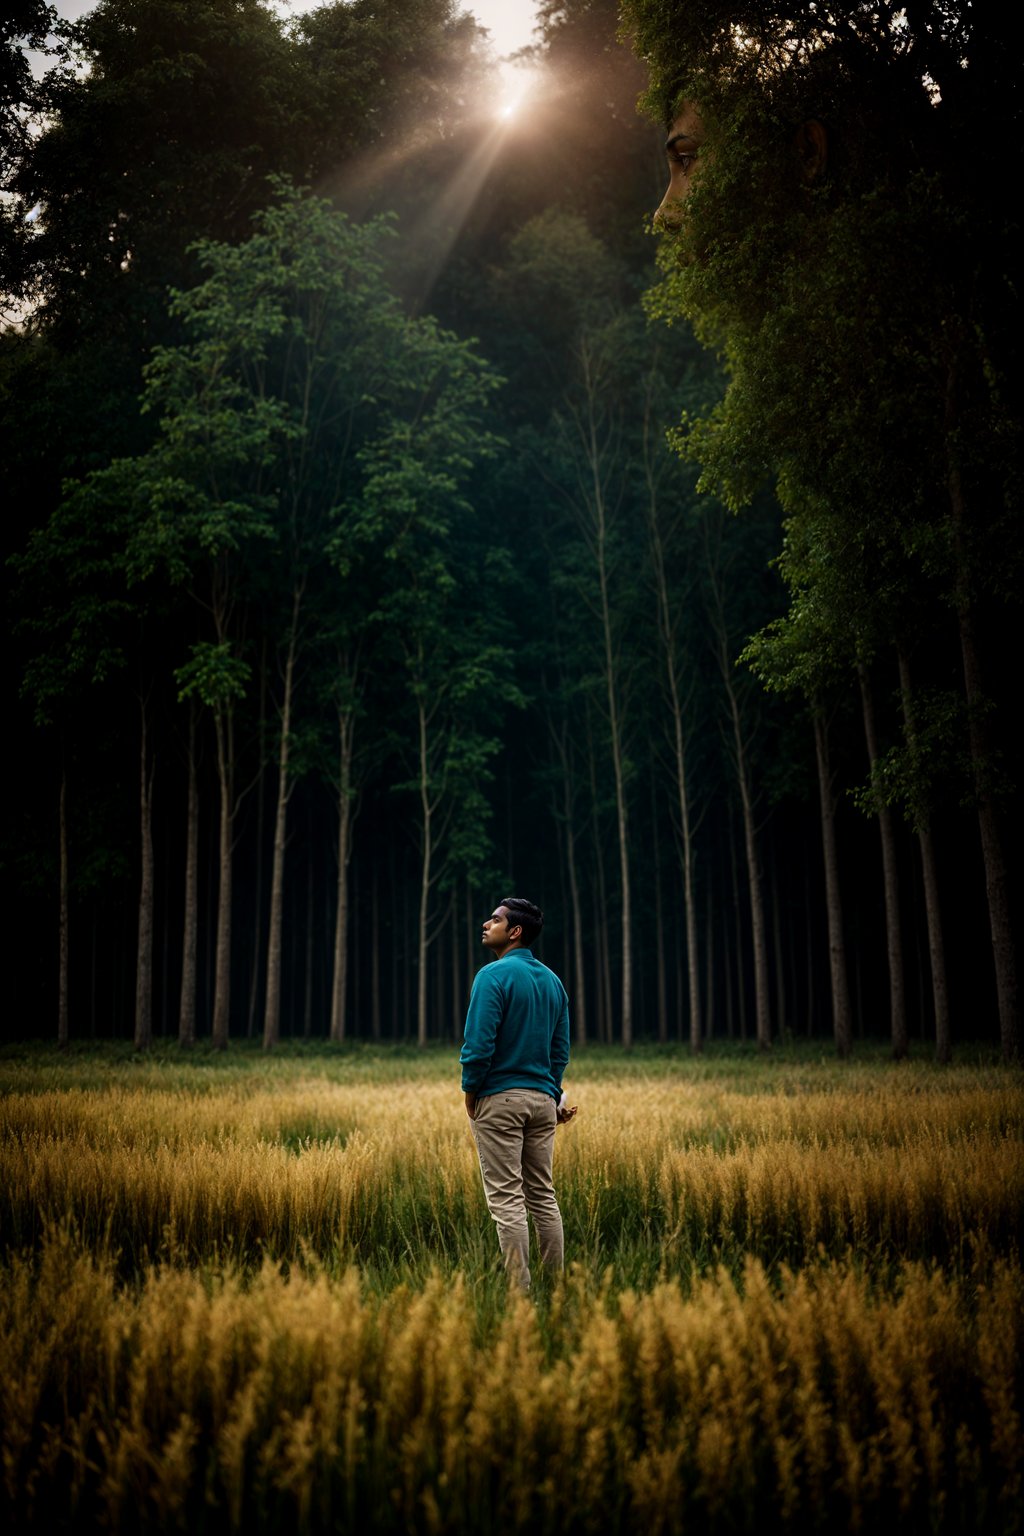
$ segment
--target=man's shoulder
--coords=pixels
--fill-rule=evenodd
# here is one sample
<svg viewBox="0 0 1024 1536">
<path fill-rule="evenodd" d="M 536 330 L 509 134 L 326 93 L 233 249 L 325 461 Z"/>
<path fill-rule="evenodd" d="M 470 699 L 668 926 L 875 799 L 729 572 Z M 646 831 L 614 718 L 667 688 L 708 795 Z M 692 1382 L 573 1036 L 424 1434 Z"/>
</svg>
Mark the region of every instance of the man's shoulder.
<svg viewBox="0 0 1024 1536">
<path fill-rule="evenodd" d="M 491 960 L 483 965 L 476 973 L 472 985 L 472 990 L 482 987 L 502 984 L 499 974 L 500 968 L 500 961 Z"/>
<path fill-rule="evenodd" d="M 534 969 L 534 975 L 538 971 L 542 973 L 546 981 L 561 992 L 565 992 L 564 986 L 558 974 L 540 960 L 536 956 L 529 952 L 531 962 Z"/>
</svg>

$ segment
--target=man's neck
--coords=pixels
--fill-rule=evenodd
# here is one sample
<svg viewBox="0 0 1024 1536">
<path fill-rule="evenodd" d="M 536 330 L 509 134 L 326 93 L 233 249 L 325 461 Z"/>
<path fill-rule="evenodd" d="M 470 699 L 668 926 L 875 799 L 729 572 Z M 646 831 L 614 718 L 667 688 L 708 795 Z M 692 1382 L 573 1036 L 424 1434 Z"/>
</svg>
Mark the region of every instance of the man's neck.
<svg viewBox="0 0 1024 1536">
<path fill-rule="evenodd" d="M 500 960 L 511 954 L 527 951 L 529 947 L 517 941 L 499 952 L 495 951 L 495 959 Z"/>
</svg>

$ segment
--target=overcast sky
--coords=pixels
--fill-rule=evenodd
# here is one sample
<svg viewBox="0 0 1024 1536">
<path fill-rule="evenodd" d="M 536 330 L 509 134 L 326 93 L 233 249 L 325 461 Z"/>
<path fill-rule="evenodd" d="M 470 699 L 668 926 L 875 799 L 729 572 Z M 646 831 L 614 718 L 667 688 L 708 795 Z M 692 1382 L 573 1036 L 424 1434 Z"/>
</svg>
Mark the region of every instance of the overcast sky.
<svg viewBox="0 0 1024 1536">
<path fill-rule="evenodd" d="M 505 55 L 531 42 L 536 10 L 535 0 L 467 0 L 463 8 L 473 13 L 490 32 L 497 54 Z M 92 8 L 97 0 L 56 0 L 56 8 L 59 14 L 69 19 L 75 19 Z M 312 8 L 324 0 L 279 0 L 277 9 L 294 14 Z"/>
</svg>

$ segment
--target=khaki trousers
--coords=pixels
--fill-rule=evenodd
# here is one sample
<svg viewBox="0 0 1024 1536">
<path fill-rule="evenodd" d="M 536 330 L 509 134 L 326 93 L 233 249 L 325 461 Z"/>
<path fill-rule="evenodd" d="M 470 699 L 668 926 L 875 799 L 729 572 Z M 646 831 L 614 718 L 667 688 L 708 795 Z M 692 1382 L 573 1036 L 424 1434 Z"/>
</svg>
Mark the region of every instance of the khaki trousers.
<svg viewBox="0 0 1024 1536">
<path fill-rule="evenodd" d="M 557 1119 L 554 1098 L 538 1090 L 512 1089 L 478 1099 L 472 1128 L 478 1151 L 487 1206 L 496 1225 L 499 1244 L 509 1277 L 525 1291 L 531 1284 L 528 1256 L 529 1242 L 527 1212 L 532 1215 L 542 1262 L 549 1270 L 560 1271 L 563 1266 L 563 1225 L 552 1182 L 552 1158 Z"/>
</svg>

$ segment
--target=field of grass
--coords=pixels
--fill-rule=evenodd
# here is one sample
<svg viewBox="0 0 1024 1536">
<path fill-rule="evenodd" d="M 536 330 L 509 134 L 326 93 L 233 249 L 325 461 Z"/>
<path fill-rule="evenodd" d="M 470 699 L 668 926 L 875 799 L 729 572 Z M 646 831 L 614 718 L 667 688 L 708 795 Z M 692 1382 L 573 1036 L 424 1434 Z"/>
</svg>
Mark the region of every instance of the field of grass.
<svg viewBox="0 0 1024 1536">
<path fill-rule="evenodd" d="M 1017 1532 L 1022 1524 L 1024 1373 L 1024 1095 L 1020 1075 L 980 1061 L 947 1069 L 868 1056 L 849 1066 L 793 1050 L 767 1061 L 725 1050 L 696 1063 L 668 1051 L 584 1052 L 572 1064 L 577 1120 L 557 1133 L 556 1176 L 566 1227 L 568 1273 L 527 1300 L 507 1295 L 450 1052 L 291 1049 L 269 1059 L 235 1048 L 225 1057 L 33 1048 L 0 1053 L 0 1518 L 13 1530 L 378 1532 L 645 1532 L 858 1529 L 886 1517 L 908 1530 Z"/>
</svg>

